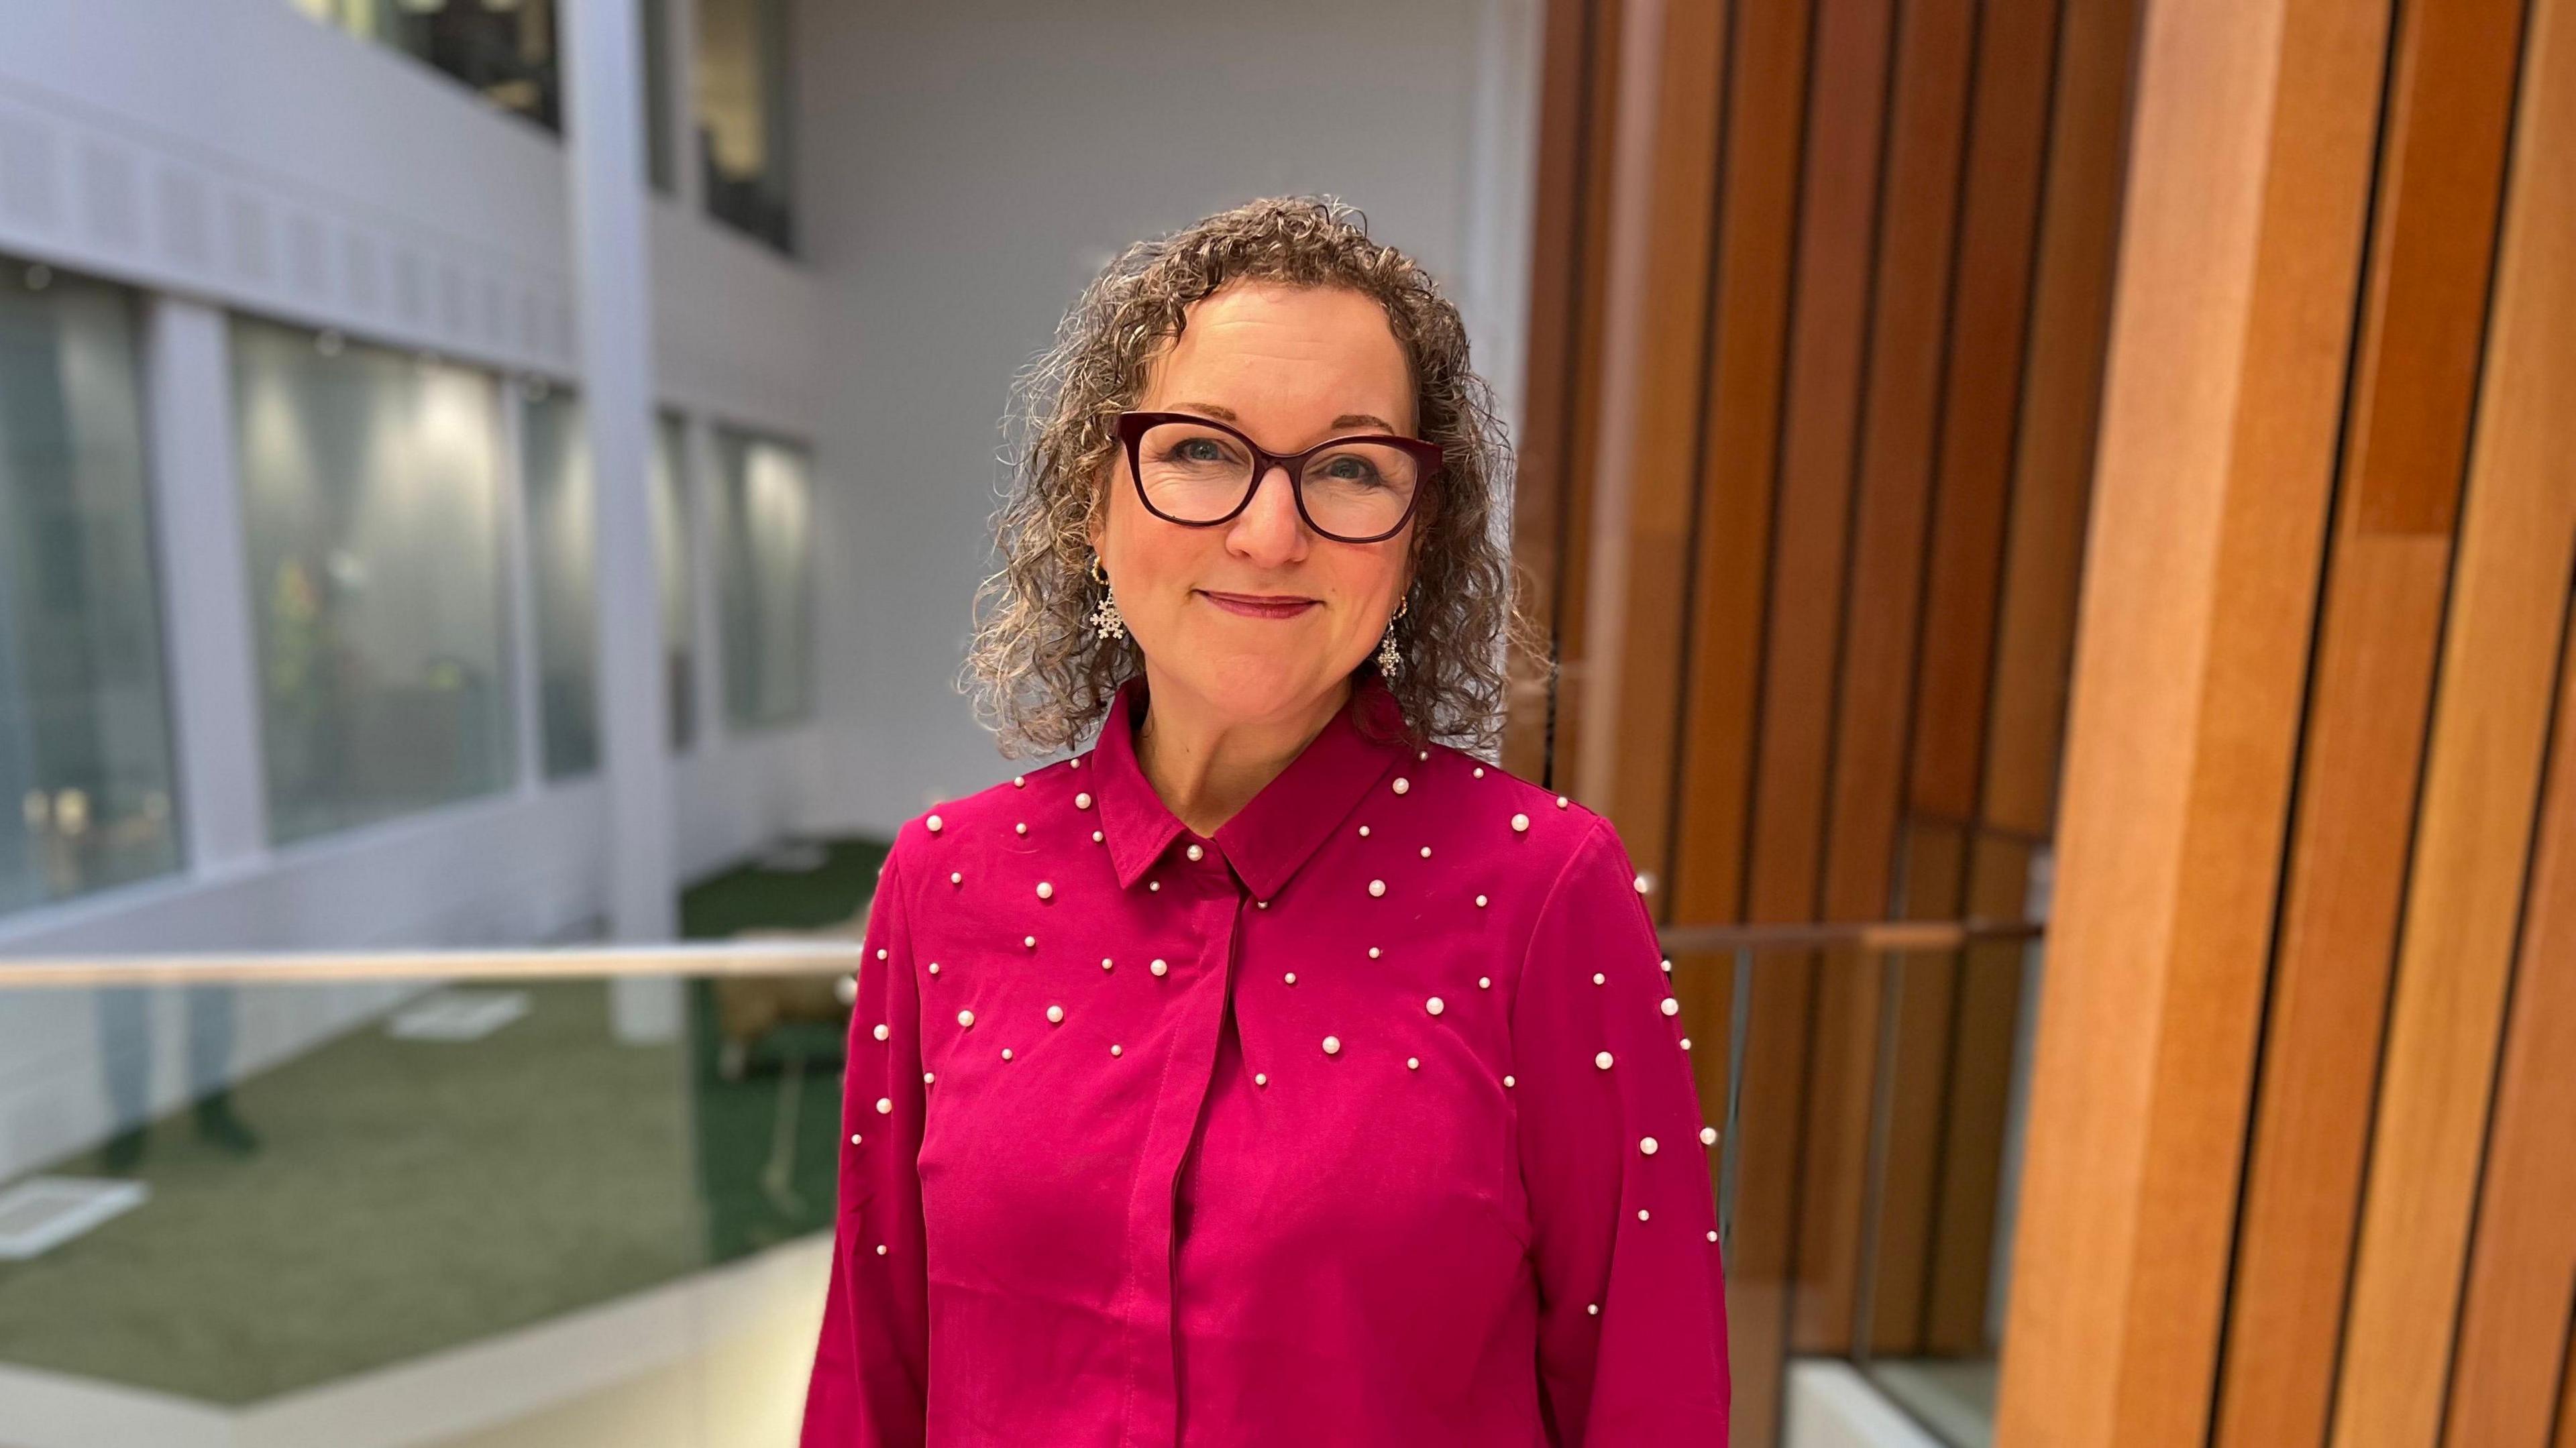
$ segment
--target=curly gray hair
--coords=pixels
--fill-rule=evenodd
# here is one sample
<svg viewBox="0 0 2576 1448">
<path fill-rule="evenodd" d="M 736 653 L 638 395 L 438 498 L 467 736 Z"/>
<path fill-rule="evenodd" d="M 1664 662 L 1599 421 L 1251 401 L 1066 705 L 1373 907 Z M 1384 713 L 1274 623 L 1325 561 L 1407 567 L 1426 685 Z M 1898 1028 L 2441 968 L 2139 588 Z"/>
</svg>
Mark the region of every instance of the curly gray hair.
<svg viewBox="0 0 2576 1448">
<path fill-rule="evenodd" d="M 1134 405 L 1157 350 L 1180 337 L 1189 306 L 1237 280 L 1349 289 L 1380 302 L 1414 377 L 1419 435 L 1443 448 L 1443 472 L 1412 523 L 1414 587 L 1398 628 L 1406 666 L 1387 683 L 1401 705 L 1409 745 L 1437 738 L 1491 759 L 1499 740 L 1512 654 L 1545 661 L 1546 633 L 1519 608 L 1519 575 L 1495 521 L 1512 479 L 1511 448 L 1488 385 L 1469 368 L 1469 344 L 1458 312 L 1425 269 L 1397 249 L 1369 239 L 1363 214 L 1330 196 L 1259 199 L 1129 248 L 1105 268 L 1061 321 L 1052 345 L 1015 378 L 1013 477 L 991 524 L 1001 566 L 977 589 L 975 635 L 958 680 L 1007 758 L 1072 749 L 1091 733 L 1122 683 L 1143 670 L 1133 638 L 1098 639 L 1088 625 L 1099 587 L 1090 580 L 1088 526 L 1108 497 L 1118 413 Z"/>
</svg>

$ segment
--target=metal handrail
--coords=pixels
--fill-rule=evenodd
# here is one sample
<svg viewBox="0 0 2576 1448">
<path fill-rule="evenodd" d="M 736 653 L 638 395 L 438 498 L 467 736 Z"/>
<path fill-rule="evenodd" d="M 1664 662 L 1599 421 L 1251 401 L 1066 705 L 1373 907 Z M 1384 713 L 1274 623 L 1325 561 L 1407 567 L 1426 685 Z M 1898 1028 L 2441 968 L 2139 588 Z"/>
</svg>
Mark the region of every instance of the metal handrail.
<svg viewBox="0 0 2576 1448">
<path fill-rule="evenodd" d="M 845 975 L 857 970 L 863 951 L 859 938 L 799 938 L 740 938 L 711 943 L 478 949 L 427 949 L 363 952 L 251 952 L 90 957 L 0 957 L 0 990 L 115 986 L 307 983 L 432 979 L 532 979 L 578 977 Z"/>
<path fill-rule="evenodd" d="M 1989 941 L 2029 940 L 2043 935 L 2044 925 L 2030 920 L 1966 920 L 1929 921 L 1895 920 L 1856 922 L 1823 922 L 1674 925 L 1657 931 L 1663 949 L 1669 956 L 1731 954 L 1742 951 L 1845 948 L 1876 952 L 1949 950 Z"/>
</svg>

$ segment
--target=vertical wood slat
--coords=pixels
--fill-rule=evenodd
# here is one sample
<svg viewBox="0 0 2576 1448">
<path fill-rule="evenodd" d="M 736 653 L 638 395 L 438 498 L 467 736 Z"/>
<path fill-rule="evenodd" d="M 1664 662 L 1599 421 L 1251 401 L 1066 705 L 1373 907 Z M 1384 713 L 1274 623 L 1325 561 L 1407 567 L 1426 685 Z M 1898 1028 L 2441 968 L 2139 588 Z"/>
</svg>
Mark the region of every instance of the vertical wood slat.
<svg viewBox="0 0 2576 1448">
<path fill-rule="evenodd" d="M 2275 314 L 2285 299 L 2261 287 L 2267 253 L 2298 221 L 2272 183 L 2316 148 L 2281 84 L 2310 42 L 2291 21 L 2292 0 L 2178 0 L 2149 7 L 2141 52 L 2118 289 L 2070 725 L 2048 987 L 2042 998 L 1997 1438 L 2000 1445 L 2164 1445 L 2197 1440 L 2206 1426 L 2259 1001 L 2325 509 L 2324 470 L 2288 477 L 2249 466 L 2244 443 L 2301 375 L 2299 339 Z"/>
<path fill-rule="evenodd" d="M 2449 535 L 2453 530 L 2477 373 L 2524 0 L 2445 0 L 2405 7 L 2390 157 L 2391 182 L 2416 200 L 2387 217 L 2373 256 L 2368 352 L 2392 360 L 2365 374 L 2352 402 L 2352 505 L 2364 532 Z"/>
<path fill-rule="evenodd" d="M 2576 1150 L 2570 1150 L 2570 1123 L 2576 1123 L 2576 955 L 2576 628 L 2563 621 L 2555 724 L 2541 826 L 2525 902 L 2506 1043 L 2481 1183 L 2460 1331 L 2448 1392 L 2445 1444 L 2486 1448 L 2548 1448 L 2576 1305 Z"/>
<path fill-rule="evenodd" d="M 2408 1448 L 2437 1442 L 2477 1180 L 2571 575 L 2576 576 L 2576 286 L 2576 188 L 2566 158 L 2576 143 L 2576 65 L 2566 58 L 2576 20 L 2564 0 L 2539 0 L 2527 60 L 2475 429 L 2435 721 L 2418 821 L 2333 1423 L 2337 1448 Z"/>
</svg>

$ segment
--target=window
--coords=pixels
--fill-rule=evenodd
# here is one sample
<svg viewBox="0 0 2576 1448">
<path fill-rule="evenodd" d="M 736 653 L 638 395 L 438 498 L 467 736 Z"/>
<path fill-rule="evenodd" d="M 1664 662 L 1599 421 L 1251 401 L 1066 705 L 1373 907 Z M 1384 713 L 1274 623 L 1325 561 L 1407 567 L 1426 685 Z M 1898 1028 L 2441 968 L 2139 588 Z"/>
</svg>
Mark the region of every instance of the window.
<svg viewBox="0 0 2576 1448">
<path fill-rule="evenodd" d="M 294 0 L 308 16 L 411 55 L 461 81 L 493 103 L 553 130 L 561 131 L 556 0 Z"/>
<path fill-rule="evenodd" d="M 182 861 L 173 801 L 173 770 L 141 408 L 136 306 L 124 289 L 56 274 L 44 266 L 0 262 L 0 806 L 0 910 L 18 909 L 176 870 Z"/>
<path fill-rule="evenodd" d="M 664 412 L 658 415 L 652 463 L 655 553 L 662 607 L 666 683 L 671 747 L 675 751 L 686 749 L 693 740 L 695 720 L 694 618 L 686 424 L 677 413 Z"/>
<path fill-rule="evenodd" d="M 514 775 L 500 527 L 498 388 L 490 374 L 429 358 L 237 317 L 232 328 L 233 369 L 272 839 L 282 842 L 502 789 Z"/>
<path fill-rule="evenodd" d="M 549 780 L 595 770 L 599 755 L 596 690 L 596 511 L 583 412 L 573 394 L 537 381 L 527 386 L 522 415 L 521 447 L 538 678 L 543 769 Z"/>
<path fill-rule="evenodd" d="M 786 0 L 698 0 L 695 101 L 696 128 L 709 213 L 784 252 L 793 252 L 793 166 Z"/>
<path fill-rule="evenodd" d="M 739 728 L 759 728 L 803 720 L 811 704 L 808 677 L 811 646 L 810 545 L 813 498 L 807 454 L 799 447 L 729 429 L 720 429 L 719 583 L 722 618 L 722 663 L 728 720 Z"/>
</svg>

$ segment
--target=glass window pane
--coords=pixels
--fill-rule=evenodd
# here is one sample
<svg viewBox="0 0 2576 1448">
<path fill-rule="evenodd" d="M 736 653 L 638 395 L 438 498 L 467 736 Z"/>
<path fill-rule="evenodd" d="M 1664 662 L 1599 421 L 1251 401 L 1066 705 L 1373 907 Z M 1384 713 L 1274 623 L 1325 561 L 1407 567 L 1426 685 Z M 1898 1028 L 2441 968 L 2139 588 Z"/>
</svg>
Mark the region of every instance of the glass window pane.
<svg viewBox="0 0 2576 1448">
<path fill-rule="evenodd" d="M 510 781 L 513 749 L 501 553 L 497 385 L 489 373 L 241 317 L 232 325 L 233 365 L 272 835 L 279 843 L 499 789 Z"/>
<path fill-rule="evenodd" d="M 722 664 L 729 722 L 739 727 L 756 728 L 801 720 L 809 709 L 808 668 L 811 648 L 810 551 L 812 491 L 808 458 L 800 447 L 721 428 L 717 442 L 721 468 L 719 560 L 723 639 Z"/>
<path fill-rule="evenodd" d="M 180 860 L 140 396 L 137 309 L 124 289 L 55 274 L 45 267 L 0 262 L 0 809 L 0 912 L 176 870 Z"/>
<path fill-rule="evenodd" d="M 527 393 L 522 414 L 522 456 L 538 671 L 543 768 L 549 779 L 589 772 L 597 766 L 595 503 L 582 407 L 570 392 L 539 383 Z"/>
<path fill-rule="evenodd" d="M 690 518 L 685 423 L 678 414 L 665 412 L 658 415 L 652 462 L 655 551 L 661 598 L 671 747 L 676 751 L 687 748 L 694 736 L 694 612 L 690 562 Z"/>
<path fill-rule="evenodd" d="M 296 0 L 297 7 L 312 18 L 408 54 L 461 81 L 494 104 L 558 132 L 561 128 L 557 30 L 555 0 Z"/>
<path fill-rule="evenodd" d="M 695 87 L 696 130 L 709 213 L 787 252 L 793 252 L 792 140 L 786 0 L 698 0 Z"/>
</svg>

